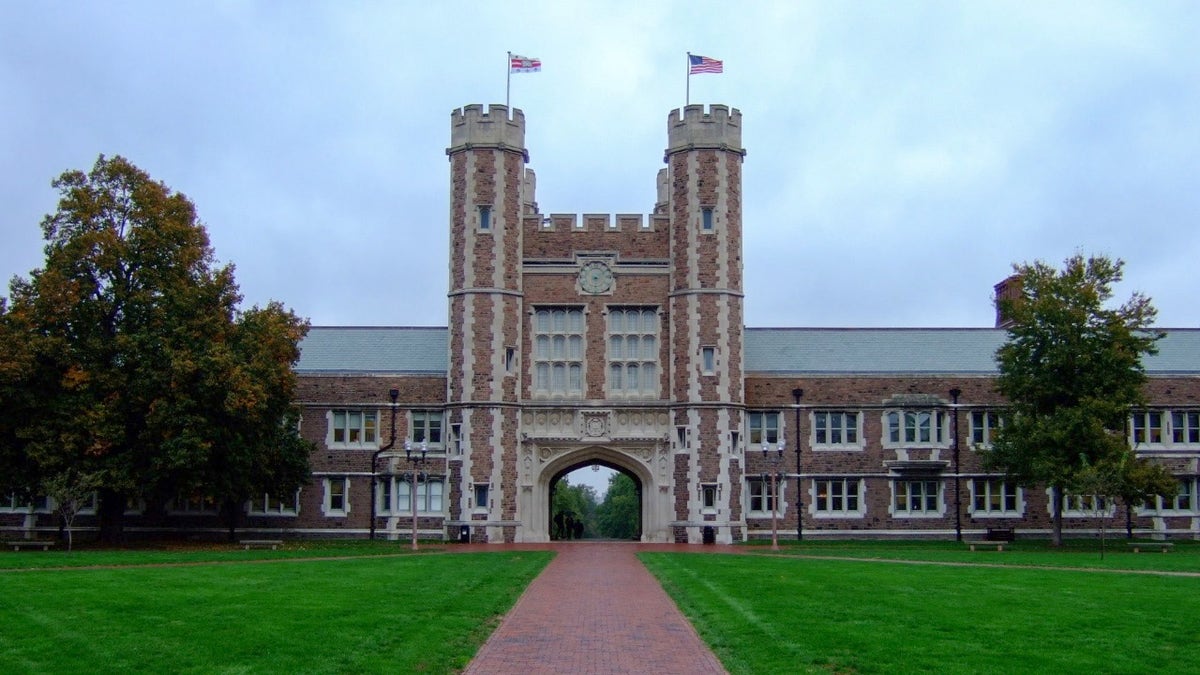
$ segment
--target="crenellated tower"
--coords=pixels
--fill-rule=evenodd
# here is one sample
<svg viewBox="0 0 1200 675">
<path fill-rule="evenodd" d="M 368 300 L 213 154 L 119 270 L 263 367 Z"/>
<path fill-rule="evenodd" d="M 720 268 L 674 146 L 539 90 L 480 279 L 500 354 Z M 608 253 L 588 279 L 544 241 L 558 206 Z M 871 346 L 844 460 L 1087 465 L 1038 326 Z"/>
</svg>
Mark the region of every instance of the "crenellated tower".
<svg viewBox="0 0 1200 675">
<path fill-rule="evenodd" d="M 676 433 L 674 464 L 675 519 L 688 525 L 675 527 L 675 541 L 698 541 L 706 531 L 725 542 L 736 536 L 734 524 L 741 520 L 742 454 L 735 441 L 742 426 L 743 364 L 742 164 L 745 153 L 741 140 L 741 112 L 723 105 L 692 105 L 668 115 L 666 210 L 670 220 L 670 389 Z"/>
<path fill-rule="evenodd" d="M 469 105 L 451 113 L 451 142 L 447 152 L 451 168 L 450 221 L 449 339 L 450 365 L 447 381 L 447 415 L 450 432 L 468 452 L 451 458 L 450 516 L 454 521 L 513 522 L 516 512 L 515 476 L 520 378 L 516 355 L 521 341 L 524 300 L 521 275 L 522 219 L 528 200 L 524 191 L 533 184 L 533 176 L 526 173 L 524 113 L 499 105 Z M 488 528 L 488 540 L 514 540 L 513 529 Z"/>
</svg>

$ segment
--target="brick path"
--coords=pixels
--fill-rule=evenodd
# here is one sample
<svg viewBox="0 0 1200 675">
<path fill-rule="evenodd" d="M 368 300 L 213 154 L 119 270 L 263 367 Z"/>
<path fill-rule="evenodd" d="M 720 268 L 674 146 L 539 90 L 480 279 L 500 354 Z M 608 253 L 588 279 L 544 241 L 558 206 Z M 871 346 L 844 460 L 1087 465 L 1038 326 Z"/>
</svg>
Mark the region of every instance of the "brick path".
<svg viewBox="0 0 1200 675">
<path fill-rule="evenodd" d="M 464 672 L 491 675 L 545 673 L 581 673 L 591 675 L 627 673 L 685 674 L 726 673 L 718 660 L 698 636 L 654 578 L 634 556 L 638 550 L 676 550 L 669 546 L 650 546 L 627 543 L 578 543 L 549 545 L 558 555 L 528 588 Z"/>
</svg>

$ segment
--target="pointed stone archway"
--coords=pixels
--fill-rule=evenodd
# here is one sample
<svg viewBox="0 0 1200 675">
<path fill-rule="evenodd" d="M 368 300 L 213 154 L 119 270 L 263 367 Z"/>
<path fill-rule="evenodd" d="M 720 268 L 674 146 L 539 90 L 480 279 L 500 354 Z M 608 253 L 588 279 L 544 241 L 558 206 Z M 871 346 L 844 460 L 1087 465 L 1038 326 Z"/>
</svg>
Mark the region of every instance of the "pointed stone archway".
<svg viewBox="0 0 1200 675">
<path fill-rule="evenodd" d="M 574 472 L 591 467 L 604 467 L 629 477 L 635 483 L 638 499 L 638 521 L 636 529 L 636 535 L 639 541 L 642 530 L 641 510 L 644 499 L 642 494 L 643 488 L 641 480 L 638 476 L 622 466 L 602 460 L 591 459 L 562 469 L 550 476 L 548 483 L 550 491 L 548 498 L 547 506 L 550 512 L 549 517 L 553 522 L 554 498 L 555 486 L 560 479 Z M 604 499 L 604 494 L 596 494 L 597 498 Z"/>
<path fill-rule="evenodd" d="M 521 472 L 522 496 L 519 517 L 521 524 L 517 541 L 536 542 L 550 542 L 551 488 L 555 479 L 575 469 L 593 464 L 599 464 L 628 475 L 639 485 L 641 494 L 641 542 L 669 542 L 672 503 L 665 447 L 658 443 L 631 447 L 604 445 L 575 445 L 571 446 L 533 445 L 527 446 Z"/>
</svg>

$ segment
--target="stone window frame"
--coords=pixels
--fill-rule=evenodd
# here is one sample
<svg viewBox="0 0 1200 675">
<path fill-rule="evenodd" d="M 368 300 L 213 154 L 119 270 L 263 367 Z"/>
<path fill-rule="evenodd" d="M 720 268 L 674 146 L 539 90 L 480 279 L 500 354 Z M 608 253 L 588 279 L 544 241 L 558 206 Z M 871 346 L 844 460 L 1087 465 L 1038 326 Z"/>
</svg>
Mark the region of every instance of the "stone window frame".
<svg viewBox="0 0 1200 675">
<path fill-rule="evenodd" d="M 1129 423 L 1128 441 L 1131 448 L 1155 450 L 1200 447 L 1200 411 L 1191 409 L 1149 408 L 1134 411 L 1130 414 Z"/>
<path fill-rule="evenodd" d="M 22 498 L 14 491 L 7 494 L 0 503 L 0 513 L 8 513 L 27 514 L 31 513 L 42 514 L 52 513 L 54 509 L 54 500 L 46 495 L 36 495 L 31 498 Z"/>
<path fill-rule="evenodd" d="M 326 412 L 327 430 L 325 442 L 328 448 L 347 449 L 377 449 L 379 444 L 379 410 L 364 408 L 347 407 L 330 409 Z M 358 416 L 359 422 L 357 426 L 352 426 L 354 416 Z M 342 440 L 337 440 L 340 431 Z M 349 440 L 353 437 L 360 440 Z"/>
<path fill-rule="evenodd" d="M 659 398 L 661 394 L 661 308 L 656 305 L 634 305 L 614 304 L 606 307 L 604 312 L 605 334 L 605 384 L 607 395 L 611 398 L 642 399 L 650 400 Z M 627 352 L 618 358 L 614 352 L 617 337 L 621 337 L 625 346 L 630 338 L 638 338 L 638 355 L 631 358 Z M 640 322 L 645 321 L 647 315 L 652 315 L 653 334 L 643 329 L 629 331 L 628 316 L 635 312 Z M 636 367 L 638 374 L 638 387 L 632 391 L 626 385 L 631 367 Z M 617 313 L 623 317 L 621 331 L 614 331 L 614 321 Z M 653 347 L 649 352 L 645 349 L 646 341 L 653 339 Z M 620 387 L 613 386 L 618 377 L 622 380 Z M 649 367 L 651 376 L 645 376 Z"/>
<path fill-rule="evenodd" d="M 921 477 L 898 477 L 891 480 L 892 497 L 889 509 L 893 516 L 904 518 L 944 518 L 946 507 L 945 498 L 945 482 L 941 478 Z M 935 486 L 932 492 L 928 489 L 931 485 Z M 912 489 L 920 485 L 918 492 Z M 931 498 L 935 501 L 930 505 Z"/>
<path fill-rule="evenodd" d="M 780 507 L 783 495 L 786 488 L 786 481 L 775 480 L 776 495 L 770 495 L 771 482 L 770 475 L 752 474 L 745 476 L 746 488 L 745 493 L 747 517 L 762 518 L 770 518 L 774 507 L 776 517 L 781 517 L 785 514 Z M 756 501 L 759 508 L 755 508 Z M 764 504 L 764 500 L 771 503 Z"/>
<path fill-rule="evenodd" d="M 815 451 L 863 451 L 866 447 L 863 428 L 865 415 L 859 410 L 837 409 L 810 410 L 809 419 L 811 432 L 810 437 L 811 448 Z M 821 419 L 823 416 L 826 422 L 823 428 L 831 435 L 835 428 L 828 424 L 829 418 L 836 415 L 842 417 L 841 427 L 836 430 L 841 432 L 841 441 L 820 441 Z M 852 428 L 845 423 L 846 416 L 854 416 L 854 423 Z M 855 440 L 846 440 L 852 430 Z"/>
<path fill-rule="evenodd" d="M 433 453 L 445 452 L 446 442 L 446 414 L 444 410 L 436 408 L 418 408 L 409 411 L 409 426 L 407 440 L 417 447 L 422 443 L 426 444 L 427 451 Z"/>
<path fill-rule="evenodd" d="M 718 220 L 716 216 L 716 210 L 715 205 L 701 205 L 700 210 L 699 230 L 701 234 L 715 234 L 717 231 L 717 224 Z"/>
<path fill-rule="evenodd" d="M 746 434 L 745 438 L 748 452 L 757 450 L 761 451 L 764 436 L 769 449 L 773 450 L 777 448 L 779 443 L 784 437 L 784 416 L 780 410 L 746 410 Z M 770 419 L 775 420 L 773 428 L 766 423 Z M 774 431 L 774 438 L 771 437 L 770 431 Z M 754 420 L 760 420 L 757 425 L 757 429 Z M 757 430 L 758 437 L 754 436 Z"/>
<path fill-rule="evenodd" d="M 351 486 L 350 476 L 345 475 L 331 475 L 323 477 L 322 481 L 323 487 L 323 493 L 322 514 L 328 517 L 344 517 L 349 515 L 351 511 L 351 504 L 350 500 Z M 340 501 L 340 507 L 335 505 Z"/>
<path fill-rule="evenodd" d="M 816 518 L 865 518 L 867 506 L 866 497 L 866 480 L 860 476 L 827 476 L 813 479 L 810 491 L 810 514 Z M 841 508 L 835 508 L 834 500 L 841 500 Z M 834 486 L 840 487 L 840 494 L 835 494 Z M 849 507 L 853 499 L 854 508 Z M 826 506 L 822 509 L 823 499 Z M 822 487 L 826 491 L 822 496 Z M 854 483 L 852 491 L 850 483 Z"/>
<path fill-rule="evenodd" d="M 718 347 L 711 345 L 706 345 L 700 347 L 700 371 L 702 375 L 709 376 L 716 375 L 719 359 Z"/>
<path fill-rule="evenodd" d="M 1115 500 L 1101 495 L 1081 495 L 1065 492 L 1063 496 L 1063 518 L 1111 518 L 1116 512 Z M 1051 488 L 1046 488 L 1046 509 L 1048 514 L 1053 516 L 1054 503 Z M 1096 499 L 1100 500 L 1100 505 L 1097 509 Z"/>
<path fill-rule="evenodd" d="M 299 515 L 300 507 L 301 489 L 297 489 L 292 496 L 290 501 L 279 499 L 269 493 L 264 494 L 248 501 L 246 507 L 248 514 L 252 516 L 279 517 L 293 517 Z"/>
<path fill-rule="evenodd" d="M 418 514 L 435 515 L 445 515 L 447 506 L 446 493 L 446 481 L 444 476 L 429 476 L 420 480 L 417 485 Z M 394 495 L 395 493 L 396 515 L 412 514 L 412 504 L 410 500 L 411 490 L 410 480 L 403 476 L 397 476 L 394 481 L 395 485 Z M 435 498 L 438 505 L 438 509 L 429 509 Z M 430 485 L 438 485 L 437 491 L 430 491 Z M 404 506 L 400 506 L 403 501 Z"/>
<path fill-rule="evenodd" d="M 219 505 L 214 497 L 209 495 L 189 496 L 178 494 L 170 502 L 167 511 L 169 515 L 190 516 L 202 516 L 215 515 L 219 513 Z"/>
<path fill-rule="evenodd" d="M 476 204 L 475 222 L 476 226 L 476 231 L 482 233 L 490 233 L 494 231 L 494 210 L 492 204 L 482 204 Z"/>
<path fill-rule="evenodd" d="M 934 448 L 949 448 L 951 442 L 949 430 L 950 415 L 945 409 L 924 407 L 915 408 L 891 408 L 882 412 L 881 446 L 885 448 L 911 448 L 915 447 Z M 929 440 L 922 440 L 920 416 L 929 415 Z"/>
<path fill-rule="evenodd" d="M 531 378 L 530 389 L 533 399 L 582 399 L 586 391 L 586 307 L 579 304 L 548 304 L 535 306 L 530 310 L 531 326 Z M 563 370 L 563 386 L 559 387 L 555 381 L 555 369 L 560 366 Z M 555 350 L 556 338 L 562 337 L 563 353 L 556 355 Z M 555 327 L 556 312 L 562 312 L 564 318 L 562 327 Z"/>
<path fill-rule="evenodd" d="M 701 483 L 699 487 L 701 511 L 702 514 L 714 514 L 718 513 L 718 505 L 721 491 L 719 483 Z"/>
<path fill-rule="evenodd" d="M 1023 517 L 1025 512 L 1024 491 L 1020 486 L 999 476 L 980 476 L 971 479 L 968 484 L 968 513 L 974 518 L 1012 518 Z M 993 504 L 999 498 L 999 507 L 994 509 Z"/>
<path fill-rule="evenodd" d="M 979 449 L 987 449 L 992 447 L 992 442 L 996 431 L 1004 425 L 1004 416 L 1000 410 L 992 409 L 984 409 L 980 410 L 971 410 L 967 417 L 969 446 L 972 450 Z"/>
<path fill-rule="evenodd" d="M 472 512 L 477 513 L 484 513 L 488 512 L 490 508 L 491 488 L 490 482 L 474 482 L 472 485 Z M 482 495 L 482 504 L 480 499 Z"/>
<path fill-rule="evenodd" d="M 1179 485 L 1179 489 L 1176 495 L 1170 499 L 1170 506 L 1166 505 L 1166 501 L 1160 496 L 1151 496 L 1149 502 L 1144 502 L 1136 508 L 1137 515 L 1144 516 L 1166 515 L 1170 516 L 1193 515 L 1200 513 L 1200 507 L 1197 503 L 1197 492 L 1200 487 L 1200 478 L 1193 476 L 1176 476 Z M 1183 499 L 1187 500 L 1186 505 L 1180 504 Z"/>
</svg>

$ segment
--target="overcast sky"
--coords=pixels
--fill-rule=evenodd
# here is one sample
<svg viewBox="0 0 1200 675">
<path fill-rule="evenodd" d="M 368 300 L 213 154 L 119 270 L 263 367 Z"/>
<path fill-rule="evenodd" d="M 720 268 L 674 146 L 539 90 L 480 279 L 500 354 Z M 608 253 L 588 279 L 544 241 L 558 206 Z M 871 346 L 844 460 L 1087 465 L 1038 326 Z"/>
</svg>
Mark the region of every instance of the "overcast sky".
<svg viewBox="0 0 1200 675">
<path fill-rule="evenodd" d="M 617 2 L 442 3 L 438 2 L 32 2 L 0 0 L 0 276 L 24 275 L 43 261 L 39 221 L 57 205 L 50 181 L 66 169 L 90 169 L 98 154 L 120 154 L 195 202 L 220 260 L 233 263 L 247 303 L 278 299 L 317 325 L 446 325 L 449 114 L 456 106 L 504 101 L 507 50 L 542 59 L 542 73 L 512 75 L 512 105 L 526 111 L 528 144 L 542 212 L 648 212 L 653 206 L 669 111 L 684 104 L 686 51 L 724 60 L 724 74 L 692 76 L 691 101 L 737 106 L 744 114 L 746 317 L 749 326 L 991 326 L 991 290 L 1016 261 L 1061 260 L 1077 251 L 1118 256 L 1128 261 L 1122 296 L 1137 289 L 1153 297 L 1163 326 L 1199 326 L 1195 271 L 1200 248 L 1200 2 Z"/>
</svg>

